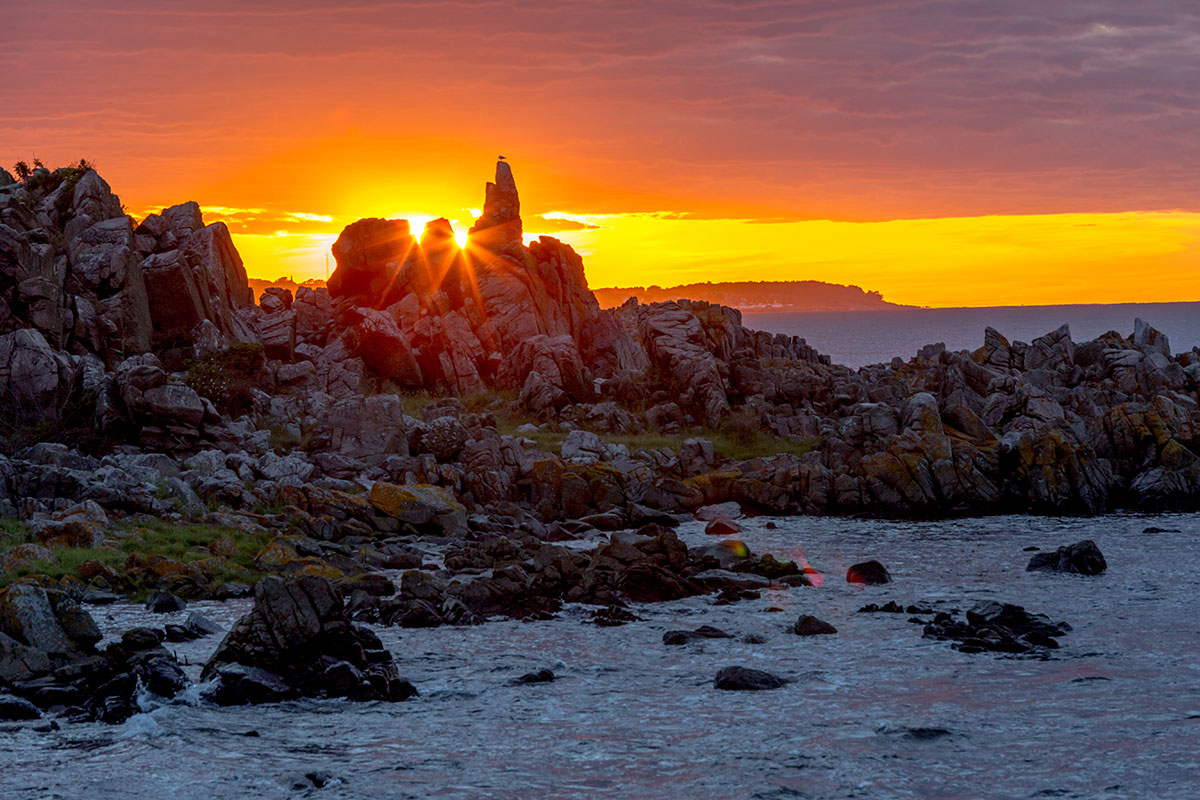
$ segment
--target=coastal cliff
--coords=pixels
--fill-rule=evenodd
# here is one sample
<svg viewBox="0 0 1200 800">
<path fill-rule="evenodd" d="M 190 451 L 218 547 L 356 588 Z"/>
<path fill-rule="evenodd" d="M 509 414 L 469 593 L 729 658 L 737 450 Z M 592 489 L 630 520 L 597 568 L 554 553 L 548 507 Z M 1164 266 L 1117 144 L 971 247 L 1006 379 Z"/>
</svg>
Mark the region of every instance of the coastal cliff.
<svg viewBox="0 0 1200 800">
<path fill-rule="evenodd" d="M 514 500 L 546 517 L 565 507 L 607 512 L 641 504 L 672 514 L 732 499 L 757 512 L 870 514 L 919 517 L 1002 512 L 1096 513 L 1113 508 L 1195 508 L 1200 501 L 1200 462 L 1196 457 L 1200 352 L 1172 354 L 1166 338 L 1142 322 L 1130 337 L 1115 333 L 1077 344 L 1064 327 L 1025 344 L 989 329 L 978 351 L 955 353 L 931 344 L 910 360 L 852 370 L 832 364 L 798 338 L 746 330 L 734 308 L 684 300 L 601 309 L 587 282 L 581 257 L 551 236 L 524 245 L 516 183 L 508 163 L 500 162 L 466 248 L 458 248 L 447 220 L 433 220 L 417 237 L 404 220 L 363 219 L 347 227 L 332 248 L 337 265 L 326 289 L 268 290 L 254 303 L 243 266 L 223 223 L 205 225 L 194 202 L 169 208 L 136 224 L 121 213 L 119 200 L 95 171 L 63 170 L 0 186 L 0 378 L 7 423 L 0 501 L 13 513 L 66 480 L 37 462 L 71 421 L 80 465 L 158 451 L 179 462 L 196 456 L 243 463 L 256 488 L 224 489 L 227 498 L 249 493 L 268 503 L 279 480 L 365 482 L 416 477 L 445 487 L 473 508 Z M 531 464 L 569 464 L 557 450 L 568 431 L 610 469 L 602 503 L 575 497 L 558 483 L 540 485 Z M 755 458 L 728 458 L 704 445 L 627 451 L 614 437 L 712 438 L 724 431 L 761 443 Z M 431 421 L 414 417 L 414 398 L 445 397 L 434 420 L 454 419 L 454 444 L 429 449 Z M 96 496 L 94 467 L 70 478 L 73 500 Z M 538 426 L 532 439 L 491 421 L 496 416 Z"/>
</svg>

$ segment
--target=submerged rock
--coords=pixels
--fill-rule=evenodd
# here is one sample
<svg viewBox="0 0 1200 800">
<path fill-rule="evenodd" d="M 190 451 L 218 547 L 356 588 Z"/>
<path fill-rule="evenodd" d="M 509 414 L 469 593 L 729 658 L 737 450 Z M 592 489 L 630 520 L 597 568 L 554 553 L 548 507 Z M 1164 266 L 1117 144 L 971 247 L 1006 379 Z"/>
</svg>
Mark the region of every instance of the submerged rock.
<svg viewBox="0 0 1200 800">
<path fill-rule="evenodd" d="M 158 590 L 153 593 L 149 598 L 146 604 L 146 610 L 155 613 L 172 613 L 185 610 L 187 604 L 184 600 L 166 591 Z"/>
<path fill-rule="evenodd" d="M 888 583 L 892 580 L 889 572 L 881 563 L 875 560 L 853 564 L 848 570 L 846 578 L 847 582 L 869 585 L 880 585 Z"/>
<path fill-rule="evenodd" d="M 924 637 L 942 640 L 953 640 L 955 648 L 965 653 L 975 653 L 987 651 L 1020 655 L 1033 655 L 1046 656 L 1048 650 L 1059 648 L 1057 639 L 1071 629 L 1066 622 L 1052 623 L 1045 615 L 1029 613 L 1021 606 L 985 600 L 966 612 L 966 621 L 955 620 L 949 613 L 939 613 L 924 629 Z"/>
<path fill-rule="evenodd" d="M 788 680 L 763 671 L 740 666 L 730 666 L 722 669 L 717 673 L 714 683 L 715 688 L 722 690 L 737 691 L 753 691 L 777 689 L 787 685 Z"/>
<path fill-rule="evenodd" d="M 663 644 L 670 646 L 684 645 L 708 639 L 727 639 L 733 636 L 715 627 L 704 625 L 692 631 L 675 630 L 666 632 L 663 636 Z"/>
<path fill-rule="evenodd" d="M 1027 564 L 1026 571 L 1048 571 L 1094 575 L 1103 573 L 1107 567 L 1106 560 L 1093 540 L 1084 540 L 1071 545 L 1059 547 L 1056 551 L 1048 553 L 1036 553 Z"/>
<path fill-rule="evenodd" d="M 549 669 L 544 668 L 532 672 L 524 674 L 513 680 L 513 683 L 519 685 L 553 682 L 557 676 Z"/>
<path fill-rule="evenodd" d="M 801 615 L 793 627 L 793 633 L 802 636 L 806 636 L 836 634 L 837 630 L 833 625 L 810 615 Z"/>
</svg>

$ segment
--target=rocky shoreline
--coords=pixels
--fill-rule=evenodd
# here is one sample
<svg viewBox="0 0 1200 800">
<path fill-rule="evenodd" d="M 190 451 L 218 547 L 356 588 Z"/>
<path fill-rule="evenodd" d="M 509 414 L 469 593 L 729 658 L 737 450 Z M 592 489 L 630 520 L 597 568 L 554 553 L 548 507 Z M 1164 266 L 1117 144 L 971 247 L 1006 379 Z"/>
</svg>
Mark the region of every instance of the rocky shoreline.
<svg viewBox="0 0 1200 800">
<path fill-rule="evenodd" d="M 1173 355 L 1166 337 L 1140 320 L 1134 332 L 1075 344 L 1064 326 L 1026 345 L 988 329 L 980 350 L 956 353 L 931 344 L 910 360 L 852 370 L 833 364 L 798 338 L 746 330 L 736 309 L 685 300 L 602 310 L 588 288 L 580 256 L 552 237 L 524 245 L 515 180 L 502 161 L 466 248 L 460 249 L 446 220 L 431 221 L 417 238 L 404 220 L 363 219 L 345 229 L 333 249 L 338 266 L 326 289 L 268 290 L 256 301 L 225 225 L 205 225 L 195 202 L 176 206 L 134 224 L 99 174 L 82 168 L 38 172 L 21 184 L 0 170 L 0 403 L 0 571 L 9 587 L 0 603 L 1 681 L 41 704 L 111 721 L 131 710 L 133 687 L 152 681 L 169 693 L 174 670 L 157 633 L 142 631 L 101 655 L 80 605 L 164 590 L 184 599 L 255 596 L 256 610 L 235 628 L 207 672 L 230 702 L 314 694 L 395 700 L 409 691 L 362 622 L 414 627 L 479 623 L 494 615 L 537 620 L 572 602 L 595 605 L 597 624 L 619 624 L 634 616 L 628 605 L 716 593 L 720 602 L 738 602 L 771 585 L 804 586 L 811 578 L 805 566 L 751 553 L 734 539 L 689 550 L 671 530 L 683 519 L 705 519 L 716 534 L 736 535 L 742 515 L 832 514 L 911 518 L 1008 513 L 1095 514 L 1116 509 L 1194 510 L 1200 507 L 1200 349 Z M 941 620 L 935 634 L 978 645 L 978 624 Z"/>
</svg>

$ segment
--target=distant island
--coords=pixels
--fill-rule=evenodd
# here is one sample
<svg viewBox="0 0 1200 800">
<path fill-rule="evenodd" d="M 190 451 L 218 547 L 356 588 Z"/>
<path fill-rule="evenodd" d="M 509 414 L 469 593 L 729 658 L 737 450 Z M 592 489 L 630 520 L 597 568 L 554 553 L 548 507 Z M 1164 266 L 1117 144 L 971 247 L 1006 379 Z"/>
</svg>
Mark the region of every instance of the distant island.
<svg viewBox="0 0 1200 800">
<path fill-rule="evenodd" d="M 668 301 L 684 298 L 735 307 L 747 311 L 813 311 L 882 310 L 906 307 L 886 301 L 878 291 L 866 291 L 855 285 L 842 285 L 810 280 L 790 281 L 702 282 L 663 288 L 658 286 L 618 288 L 598 288 L 593 291 L 602 308 L 616 308 L 633 296 L 643 303 Z"/>
</svg>

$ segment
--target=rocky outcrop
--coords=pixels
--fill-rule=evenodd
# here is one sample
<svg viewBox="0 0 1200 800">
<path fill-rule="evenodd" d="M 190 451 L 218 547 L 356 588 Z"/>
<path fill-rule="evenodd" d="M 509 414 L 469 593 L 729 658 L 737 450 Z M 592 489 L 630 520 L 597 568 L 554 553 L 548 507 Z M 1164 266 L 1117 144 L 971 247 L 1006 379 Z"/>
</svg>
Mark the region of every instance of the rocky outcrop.
<svg viewBox="0 0 1200 800">
<path fill-rule="evenodd" d="M 254 305 L 245 269 L 226 225 L 222 221 L 205 225 L 197 202 L 187 202 L 150 215 L 139 224 L 135 232 L 143 258 L 142 270 L 147 290 L 155 350 L 160 351 L 174 347 L 191 348 L 193 329 L 203 321 L 208 320 L 227 341 L 257 341 L 253 314 L 240 314 Z"/>
<path fill-rule="evenodd" d="M 174 697 L 190 683 L 173 656 L 160 647 L 162 633 L 148 629 L 133 629 L 100 653 L 95 647 L 102 637 L 91 616 L 63 592 L 18 583 L 0 591 L 0 684 L 41 710 L 57 709 L 73 717 L 117 723 L 138 712 L 137 696 L 142 689 L 167 700 Z"/>
<path fill-rule="evenodd" d="M 217 680 L 211 696 L 222 705 L 270 702 L 305 695 L 345 697 L 355 700 L 404 700 L 416 693 L 411 684 L 399 678 L 391 656 L 372 632 L 349 621 L 339 595 L 325 578 L 307 576 L 292 580 L 268 577 L 256 585 L 253 611 L 239 619 L 203 669 L 202 677 Z"/>
<path fill-rule="evenodd" d="M 1066 622 L 1052 623 L 1043 615 L 1030 613 L 1020 606 L 986 600 L 967 611 L 965 620 L 957 620 L 947 613 L 939 613 L 924 629 L 924 637 L 929 638 L 954 641 L 953 647 L 965 653 L 992 652 L 1007 654 L 1046 657 L 1049 651 L 1059 647 L 1057 640 L 1072 628 Z"/>
<path fill-rule="evenodd" d="M 362 219 L 345 229 L 332 249 L 338 265 L 329 282 L 329 295 L 350 353 L 363 359 L 372 372 L 401 386 L 425 388 L 467 395 L 485 387 L 514 389 L 532 397 L 528 404 L 538 410 L 555 411 L 567 403 L 593 399 L 593 379 L 642 368 L 646 357 L 612 315 L 601 311 L 584 278 L 582 260 L 568 245 L 546 236 L 527 246 L 523 244 L 518 195 L 510 166 L 500 161 L 494 183 L 489 183 L 482 215 L 470 232 L 468 247 L 459 250 L 446 219 L 430 221 L 418 242 L 405 220 Z"/>
<path fill-rule="evenodd" d="M 173 206 L 133 227 L 95 172 L 67 170 L 0 187 L 0 421 L 28 434 L 69 417 L 75 427 L 60 435 L 103 457 L 114 448 L 136 448 L 185 461 L 201 453 L 221 453 L 210 472 L 162 476 L 116 463 L 95 474 L 18 448 L 0 474 L 0 507 L 50 512 L 50 497 L 160 513 L 167 499 L 193 509 L 208 503 L 272 503 L 280 488 L 315 483 L 339 491 L 411 483 L 439 487 L 468 515 L 512 502 L 544 522 L 598 516 L 636 527 L 657 516 L 728 503 L 746 512 L 934 517 L 1007 511 L 1095 513 L 1116 508 L 1195 509 L 1200 495 L 1200 350 L 1172 355 L 1166 337 L 1139 319 L 1131 336 L 1111 332 L 1089 342 L 1074 342 L 1065 326 L 1025 344 L 989 328 L 974 353 L 928 345 L 912 358 L 853 370 L 831 364 L 801 339 L 746 330 L 736 309 L 686 299 L 601 310 L 587 284 L 581 258 L 567 245 L 548 237 L 524 244 L 513 170 L 502 162 L 464 249 L 445 219 L 430 221 L 418 239 L 403 220 L 362 220 L 346 228 L 333 250 L 338 266 L 327 289 L 267 290 L 254 305 L 226 229 L 204 223 L 194 202 Z M 632 434 L 683 435 L 682 445 L 666 450 L 611 445 L 601 437 Z M 472 414 L 457 399 L 429 403 L 421 413 L 406 413 L 406 393 L 460 396 L 478 404 Z M 758 443 L 758 458 L 725 458 L 713 447 L 714 429 L 727 442 Z M 235 380 L 224 380 L 248 338 L 262 345 Z M 508 431 L 514 413 L 538 423 Z M 731 516 L 713 529 L 734 532 Z M 569 433 L 561 445 L 538 444 Z"/>
<path fill-rule="evenodd" d="M 1027 567 L 1027 571 L 1046 571 L 1072 573 L 1087 575 L 1097 575 L 1103 573 L 1107 568 L 1106 560 L 1093 540 L 1084 540 L 1071 545 L 1060 547 L 1055 552 L 1039 553 L 1032 557 Z"/>
</svg>

